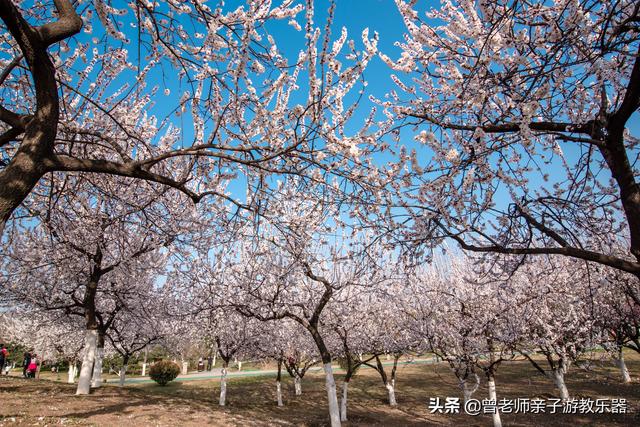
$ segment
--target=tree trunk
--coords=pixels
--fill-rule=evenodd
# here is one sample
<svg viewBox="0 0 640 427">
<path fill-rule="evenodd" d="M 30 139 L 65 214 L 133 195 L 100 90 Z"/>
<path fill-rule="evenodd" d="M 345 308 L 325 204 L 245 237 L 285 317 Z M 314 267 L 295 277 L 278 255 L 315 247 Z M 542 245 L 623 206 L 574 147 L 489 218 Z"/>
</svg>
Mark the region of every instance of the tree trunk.
<svg viewBox="0 0 640 427">
<path fill-rule="evenodd" d="M 401 354 L 395 353 L 393 357 L 393 361 L 394 361 L 391 374 L 391 378 L 390 382 L 386 386 L 388 391 L 389 397 L 389 404 L 392 406 L 397 406 L 397 403 L 395 395 L 397 365 L 400 355 Z"/>
<path fill-rule="evenodd" d="M 494 427 L 502 427 L 501 418 L 497 408 L 498 405 L 495 381 L 493 375 L 489 375 L 488 377 L 489 399 L 496 403 L 496 411 L 492 414 L 493 424 Z"/>
<path fill-rule="evenodd" d="M 470 385 L 468 378 L 460 379 L 459 380 L 461 390 L 462 388 L 464 402 L 466 403 L 478 389 L 480 381 L 478 376 L 475 373 L 474 376 L 477 382 L 473 385 Z"/>
<path fill-rule="evenodd" d="M 119 386 L 122 387 L 124 386 L 125 382 L 126 373 L 128 366 L 129 365 L 125 364 L 121 367 L 119 374 Z"/>
<path fill-rule="evenodd" d="M 102 381 L 103 360 L 104 354 L 104 342 L 102 339 L 102 347 L 99 341 L 97 345 L 97 350 L 94 364 L 92 376 L 91 387 L 96 388 L 101 387 Z M 100 339 L 97 340 L 100 341 Z"/>
<path fill-rule="evenodd" d="M 395 396 L 395 390 L 394 383 L 395 369 L 397 362 L 397 358 L 395 359 L 393 371 L 392 380 L 389 379 L 382 363 L 380 359 L 379 355 L 376 355 L 376 368 L 381 377 L 383 383 L 388 393 L 388 401 L 391 406 L 396 406 L 397 402 Z"/>
<path fill-rule="evenodd" d="M 0 239 L 3 234 L 5 225 L 13 212 L 29 194 L 38 181 L 47 171 L 44 160 L 50 156 L 53 152 L 59 118 L 59 107 L 58 86 L 56 80 L 56 71 L 46 49 L 50 43 L 30 28 L 13 2 L 1 2 L 0 15 L 4 25 L 3 34 L 10 33 L 19 47 L 27 63 L 35 91 L 36 109 L 33 117 L 26 122 L 22 119 L 16 120 L 23 123 L 10 124 L 15 128 L 24 127 L 24 132 L 20 146 L 8 165 L 0 173 Z M 64 24 L 56 23 L 59 31 L 62 24 L 65 28 L 63 39 L 80 31 L 83 23 L 74 11 L 74 16 Z M 60 5 L 56 0 L 56 6 Z"/>
<path fill-rule="evenodd" d="M 554 382 L 560 394 L 560 396 L 563 401 L 567 401 L 569 398 L 569 393 L 565 383 L 564 372 L 560 369 L 555 369 L 552 374 Z"/>
<path fill-rule="evenodd" d="M 283 405 L 282 397 L 281 382 L 278 380 L 276 383 L 277 404 L 278 407 L 282 407 Z"/>
<path fill-rule="evenodd" d="M 278 362 L 278 368 L 277 372 L 276 385 L 277 403 L 278 407 L 282 407 L 283 405 L 282 397 L 281 382 L 281 377 L 282 359 L 278 359 L 277 364 Z"/>
<path fill-rule="evenodd" d="M 226 400 L 227 386 L 226 382 L 227 370 L 227 362 L 224 362 L 222 367 L 220 381 L 220 388 L 219 405 L 221 406 L 225 406 L 226 404 Z"/>
<path fill-rule="evenodd" d="M 86 395 L 90 393 L 91 381 L 94 363 L 96 355 L 96 351 L 98 332 L 95 328 L 86 330 L 84 352 L 82 364 L 76 392 L 77 395 Z"/>
<path fill-rule="evenodd" d="M 119 387 L 123 387 L 125 383 L 126 372 L 128 367 L 128 362 L 129 358 L 130 357 L 127 356 L 123 357 L 123 364 L 120 370 L 119 375 Z"/>
<path fill-rule="evenodd" d="M 298 396 L 302 394 L 301 385 L 301 381 L 300 377 L 296 374 L 296 375 L 294 378 L 294 383 L 295 395 Z"/>
<path fill-rule="evenodd" d="M 68 364 L 68 383 L 72 384 L 75 382 L 76 372 L 77 367 L 76 369 L 75 361 L 69 361 Z"/>
<path fill-rule="evenodd" d="M 183 375 L 187 375 L 188 373 L 188 361 L 183 361 L 182 363 L 182 367 L 181 374 Z"/>
<path fill-rule="evenodd" d="M 331 362 L 329 361 L 323 365 L 326 381 L 326 387 L 328 399 L 330 419 L 330 423 L 331 427 L 340 427 L 341 425 L 339 409 L 337 397 L 336 386 L 332 369 Z"/>
<path fill-rule="evenodd" d="M 616 364 L 620 370 L 622 377 L 623 384 L 624 383 L 630 383 L 631 379 L 630 374 L 625 362 L 622 347 L 620 347 L 618 352 L 618 356 L 614 358 Z"/>
<path fill-rule="evenodd" d="M 238 372 L 239 371 L 241 371 L 242 367 L 242 361 L 237 361 Z"/>
<path fill-rule="evenodd" d="M 141 375 L 144 376 L 146 375 L 146 371 L 148 355 L 148 350 L 149 349 L 145 348 L 144 353 L 144 357 L 142 367 L 142 371 Z"/>
<path fill-rule="evenodd" d="M 342 394 L 341 405 L 340 416 L 341 421 L 347 421 L 347 409 L 348 389 L 349 381 L 344 381 L 342 387 Z"/>
<path fill-rule="evenodd" d="M 389 405 L 392 406 L 397 406 L 397 403 L 395 395 L 395 389 L 394 385 L 390 382 L 386 382 L 388 383 L 384 386 L 387 388 Z"/>
<path fill-rule="evenodd" d="M 26 136 L 18 151 L 8 166 L 5 167 L 0 173 L 0 236 L 2 236 L 6 224 L 10 218 L 13 212 L 29 194 L 40 179 L 44 175 L 46 170 L 42 164 L 42 155 L 33 147 L 34 141 L 28 140 Z M 30 139 L 34 139 L 32 135 Z"/>
</svg>

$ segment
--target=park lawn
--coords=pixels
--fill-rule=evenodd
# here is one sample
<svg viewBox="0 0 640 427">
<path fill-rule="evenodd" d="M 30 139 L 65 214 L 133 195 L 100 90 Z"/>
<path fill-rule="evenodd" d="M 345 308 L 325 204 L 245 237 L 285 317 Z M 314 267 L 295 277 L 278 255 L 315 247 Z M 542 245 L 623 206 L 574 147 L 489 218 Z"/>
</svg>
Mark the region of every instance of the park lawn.
<svg viewBox="0 0 640 427">
<path fill-rule="evenodd" d="M 303 396 L 294 396 L 292 380 L 284 376 L 283 392 L 285 407 L 275 407 L 275 389 L 273 376 L 229 378 L 228 407 L 220 408 L 217 404 L 218 382 L 214 380 L 175 382 L 163 387 L 146 383 L 120 388 L 114 385 L 108 385 L 92 392 L 90 396 L 75 396 L 73 385 L 43 379 L 39 381 L 0 377 L 0 425 L 124 425 L 131 426 L 154 425 L 295 425 L 316 426 L 327 425 L 326 397 L 323 374 L 314 372 L 306 375 L 302 383 Z M 386 403 L 386 392 L 376 372 L 364 367 L 351 382 L 349 397 L 349 425 L 365 426 L 374 425 L 396 426 L 441 425 L 487 426 L 491 424 L 490 416 L 479 416 L 431 414 L 427 406 L 430 397 L 459 396 L 459 390 L 455 378 L 444 364 L 430 365 L 399 365 L 397 384 L 398 408 L 391 408 Z M 597 398 L 627 398 L 631 414 L 594 414 L 590 415 L 568 414 L 502 414 L 504 426 L 540 426 L 593 425 L 609 426 L 640 425 L 640 358 L 628 352 L 628 365 L 635 382 L 627 385 L 619 383 L 617 371 L 612 363 L 595 360 L 586 368 L 573 367 L 567 376 L 567 384 L 572 397 Z M 528 362 L 518 361 L 501 365 L 496 379 L 499 398 L 551 398 L 556 396 L 552 383 L 535 372 Z M 487 397 L 487 389 L 482 386 L 473 397 L 480 399 Z M 340 388 L 342 377 L 338 369 L 336 379 Z"/>
</svg>

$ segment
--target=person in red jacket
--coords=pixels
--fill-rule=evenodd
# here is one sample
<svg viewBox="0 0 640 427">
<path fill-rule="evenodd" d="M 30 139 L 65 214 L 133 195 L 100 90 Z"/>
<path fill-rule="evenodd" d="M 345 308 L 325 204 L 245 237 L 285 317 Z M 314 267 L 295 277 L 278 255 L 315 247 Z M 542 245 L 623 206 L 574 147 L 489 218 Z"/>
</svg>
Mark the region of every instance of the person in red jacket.
<svg viewBox="0 0 640 427">
<path fill-rule="evenodd" d="M 0 376 L 4 370 L 5 365 L 7 361 L 8 352 L 4 344 L 0 344 Z"/>
<path fill-rule="evenodd" d="M 30 361 L 30 362 L 27 368 L 27 378 L 35 378 L 37 371 L 38 365 L 38 361 L 36 355 L 34 354 Z"/>
</svg>

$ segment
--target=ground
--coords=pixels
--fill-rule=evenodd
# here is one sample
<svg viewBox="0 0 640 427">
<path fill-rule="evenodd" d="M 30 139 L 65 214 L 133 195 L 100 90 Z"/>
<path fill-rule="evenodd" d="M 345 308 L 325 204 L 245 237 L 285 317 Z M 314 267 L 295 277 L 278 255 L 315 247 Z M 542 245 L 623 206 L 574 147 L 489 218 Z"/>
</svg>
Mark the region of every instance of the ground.
<svg viewBox="0 0 640 427">
<path fill-rule="evenodd" d="M 253 375 L 229 378 L 228 407 L 218 407 L 219 384 L 217 380 L 205 379 L 174 382 L 165 387 L 146 382 L 132 383 L 123 388 L 110 383 L 86 396 L 74 396 L 75 386 L 57 381 L 55 376 L 45 375 L 39 381 L 12 377 L 0 377 L 0 425 L 126 425 L 130 427 L 148 425 L 166 426 L 175 425 L 265 426 L 270 425 L 327 426 L 326 395 L 321 372 L 310 372 L 303 380 L 303 396 L 293 396 L 293 382 L 286 378 L 283 387 L 285 406 L 279 409 L 275 404 L 274 377 Z M 392 408 L 386 404 L 386 392 L 376 372 L 367 368 L 361 370 L 351 382 L 349 397 L 349 426 L 416 426 L 445 425 L 486 426 L 491 424 L 490 416 L 480 416 L 431 414 L 428 408 L 429 397 L 459 396 L 459 390 L 453 376 L 444 364 L 404 364 L 399 369 L 397 384 L 398 407 Z M 620 384 L 614 365 L 596 355 L 588 366 L 572 368 L 566 378 L 572 397 L 589 398 L 626 398 L 630 413 L 581 415 L 573 414 L 502 414 L 504 426 L 541 426 L 592 425 L 609 426 L 640 425 L 640 358 L 630 354 L 628 364 L 634 379 L 633 384 Z M 556 393 L 550 381 L 536 373 L 526 361 L 515 361 L 501 365 L 496 379 L 499 398 L 534 397 L 546 399 L 555 397 Z M 480 399 L 486 398 L 487 390 L 482 386 L 473 397 Z M 339 369 L 336 378 L 339 388 L 342 380 Z"/>
</svg>

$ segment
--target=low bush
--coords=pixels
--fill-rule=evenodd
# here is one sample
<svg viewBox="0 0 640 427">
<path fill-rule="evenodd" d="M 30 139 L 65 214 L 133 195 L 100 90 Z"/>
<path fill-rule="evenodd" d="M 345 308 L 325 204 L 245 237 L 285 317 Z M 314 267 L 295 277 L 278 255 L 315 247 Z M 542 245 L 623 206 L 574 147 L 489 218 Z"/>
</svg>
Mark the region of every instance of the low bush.
<svg viewBox="0 0 640 427">
<path fill-rule="evenodd" d="M 180 372 L 179 366 L 175 363 L 168 361 L 162 360 L 152 365 L 149 371 L 150 378 L 160 385 L 165 386 L 169 382 L 173 380 L 177 377 Z"/>
</svg>

